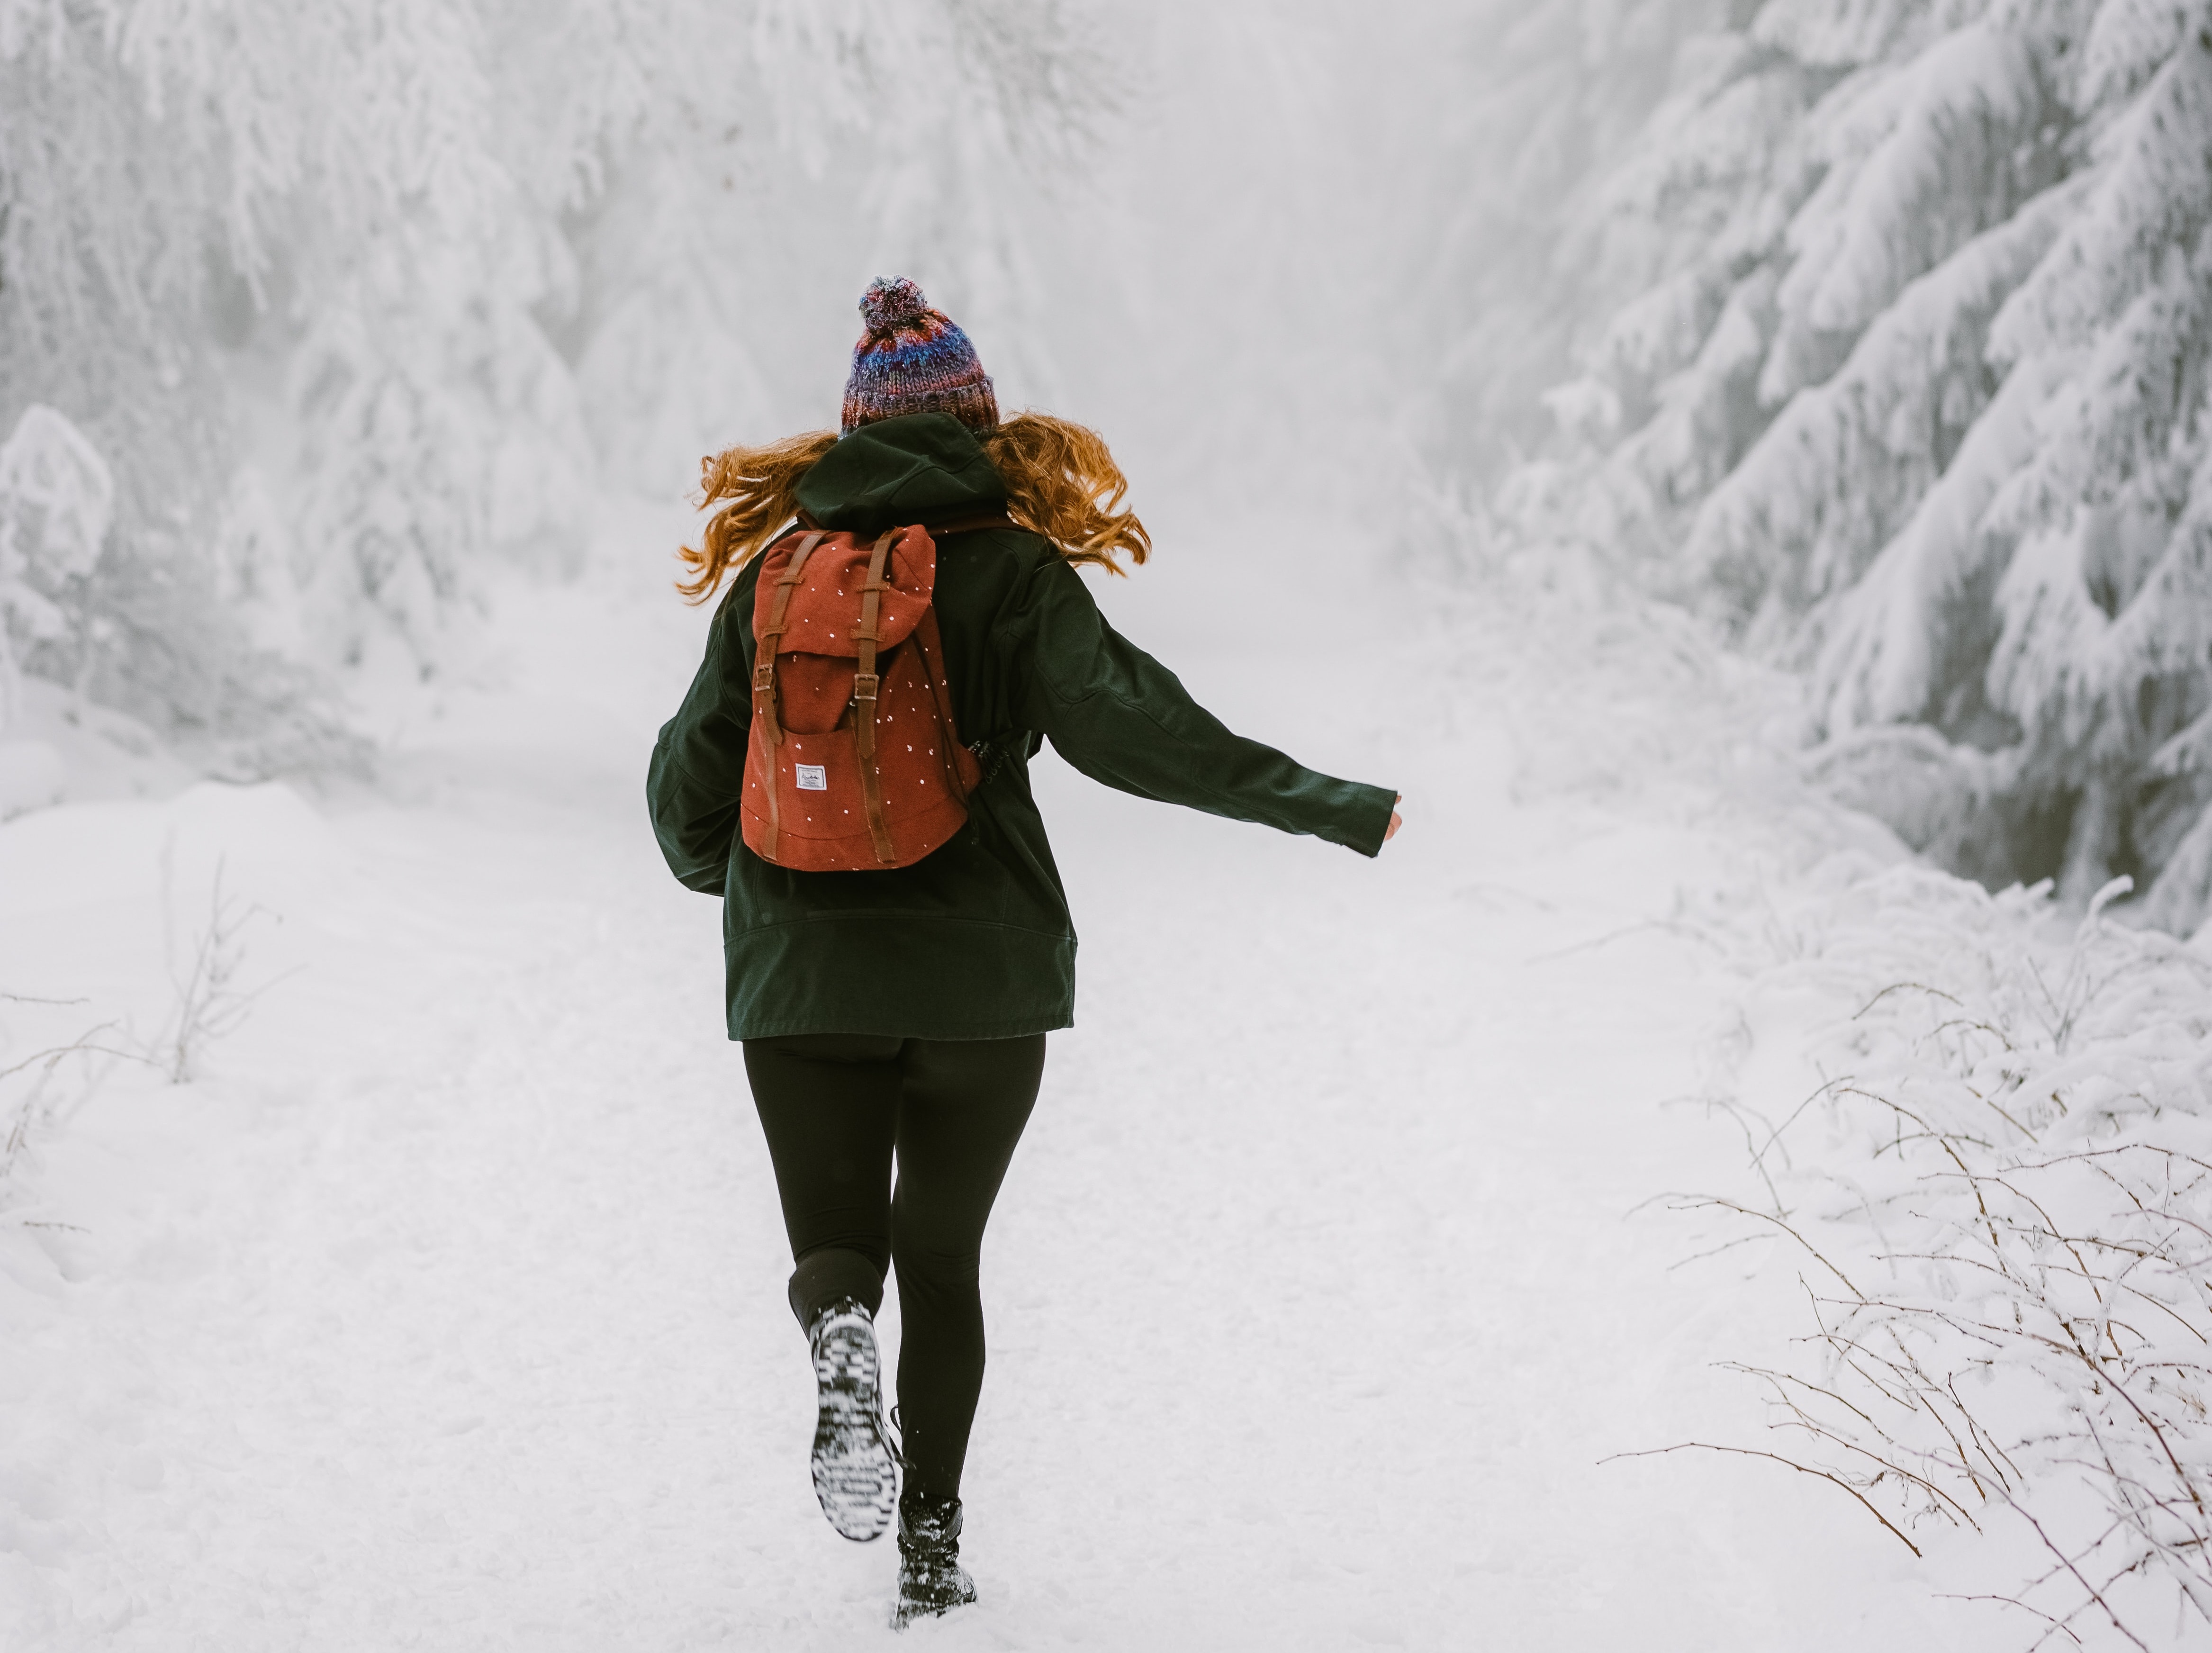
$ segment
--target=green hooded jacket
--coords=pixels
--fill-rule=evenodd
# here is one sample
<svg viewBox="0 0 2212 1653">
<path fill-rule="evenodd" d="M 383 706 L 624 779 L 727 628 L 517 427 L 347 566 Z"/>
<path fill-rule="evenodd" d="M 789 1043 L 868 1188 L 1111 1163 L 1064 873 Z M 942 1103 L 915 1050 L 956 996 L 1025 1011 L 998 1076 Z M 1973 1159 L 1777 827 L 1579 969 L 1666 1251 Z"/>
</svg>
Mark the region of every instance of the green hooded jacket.
<svg viewBox="0 0 2212 1653">
<path fill-rule="evenodd" d="M 702 664 L 677 715 L 659 731 L 647 785 L 653 829 L 672 872 L 689 888 L 723 897 L 728 1030 L 732 1039 L 830 1032 L 947 1039 L 1009 1038 L 1073 1025 L 1076 936 L 1026 769 L 1043 738 L 1083 774 L 1131 793 L 1323 839 L 1376 855 L 1395 802 L 1393 792 L 1311 772 L 1276 751 L 1237 736 L 1192 701 L 1175 676 L 1109 628 L 1078 572 L 1042 537 L 1011 526 L 951 533 L 939 539 L 934 599 L 960 736 L 986 760 L 987 778 L 969 800 L 970 820 L 950 842 L 903 869 L 803 873 L 764 862 L 743 844 L 738 811 L 750 726 L 757 558 L 742 571 L 715 611 Z M 1005 489 L 974 435 L 949 415 L 923 414 L 880 421 L 848 435 L 801 480 L 799 504 L 821 527 L 871 535 L 895 524 L 953 520 L 1003 506 Z"/>
</svg>

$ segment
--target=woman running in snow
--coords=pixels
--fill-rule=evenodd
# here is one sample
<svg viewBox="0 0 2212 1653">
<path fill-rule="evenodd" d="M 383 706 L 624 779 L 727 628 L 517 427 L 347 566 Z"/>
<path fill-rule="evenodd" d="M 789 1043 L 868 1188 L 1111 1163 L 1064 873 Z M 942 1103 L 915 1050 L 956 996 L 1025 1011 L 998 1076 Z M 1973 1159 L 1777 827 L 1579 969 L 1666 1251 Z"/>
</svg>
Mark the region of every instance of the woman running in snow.
<svg viewBox="0 0 2212 1653">
<path fill-rule="evenodd" d="M 1048 1031 L 1073 1025 L 1076 937 L 1027 773 L 1043 740 L 1086 775 L 1133 793 L 1334 842 L 1372 857 L 1399 825 L 1391 791 L 1322 775 L 1229 730 L 1191 701 L 1175 677 L 1105 623 L 1076 567 L 1146 560 L 1150 544 L 1106 446 L 1087 429 L 1033 413 L 1000 422 L 992 386 L 965 335 L 906 280 L 878 280 L 866 292 L 841 430 L 727 452 L 703 464 L 705 506 L 719 505 L 679 590 L 702 602 L 736 572 L 713 621 L 702 665 L 653 755 L 647 790 L 656 837 L 679 881 L 723 899 L 728 1036 L 738 1041 L 774 1166 L 795 1266 L 787 1296 L 814 1357 L 819 1401 L 812 1474 L 826 1516 L 848 1538 L 878 1537 L 897 1499 L 900 1625 L 975 1599 L 957 1559 L 961 1475 L 985 1364 L 978 1261 L 987 1218 L 1038 1092 Z M 790 569 L 829 534 L 876 537 L 919 523 L 934 546 L 933 614 L 957 737 L 980 762 L 957 831 L 909 865 L 799 871 L 748 848 L 744 804 L 749 743 L 783 738 L 756 691 L 757 632 L 792 623 L 758 589 L 765 562 Z M 896 1452 L 881 1415 L 874 1316 L 895 1264 L 902 1321 Z M 801 788 L 824 786 L 818 769 L 795 771 Z"/>
</svg>

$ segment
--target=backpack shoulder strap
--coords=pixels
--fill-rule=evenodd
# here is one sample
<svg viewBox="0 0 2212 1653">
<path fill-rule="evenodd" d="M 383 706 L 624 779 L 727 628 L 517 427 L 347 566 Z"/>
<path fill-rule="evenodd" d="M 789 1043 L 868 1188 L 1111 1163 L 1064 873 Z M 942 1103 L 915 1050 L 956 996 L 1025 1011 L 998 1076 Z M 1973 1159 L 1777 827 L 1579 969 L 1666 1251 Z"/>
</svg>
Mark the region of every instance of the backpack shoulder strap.
<svg viewBox="0 0 2212 1653">
<path fill-rule="evenodd" d="M 884 576 L 890 550 L 902 531 L 896 527 L 884 532 L 874 544 L 862 591 L 860 623 L 853 634 L 859 648 L 854 689 L 854 726 L 865 808 L 877 857 L 884 865 L 895 864 L 897 854 L 885 822 L 880 778 L 876 763 L 876 719 L 880 679 L 876 668 L 881 594 L 890 586 Z"/>
<path fill-rule="evenodd" d="M 757 629 L 752 695 L 756 720 L 769 749 L 763 752 L 762 778 L 766 817 L 766 856 L 773 860 L 780 836 L 779 767 L 773 749 L 781 744 L 782 735 L 778 719 L 775 688 L 775 660 L 787 625 L 789 601 L 803 576 L 804 566 L 826 534 L 817 530 L 808 534 L 801 542 L 777 583 L 767 625 Z"/>
</svg>

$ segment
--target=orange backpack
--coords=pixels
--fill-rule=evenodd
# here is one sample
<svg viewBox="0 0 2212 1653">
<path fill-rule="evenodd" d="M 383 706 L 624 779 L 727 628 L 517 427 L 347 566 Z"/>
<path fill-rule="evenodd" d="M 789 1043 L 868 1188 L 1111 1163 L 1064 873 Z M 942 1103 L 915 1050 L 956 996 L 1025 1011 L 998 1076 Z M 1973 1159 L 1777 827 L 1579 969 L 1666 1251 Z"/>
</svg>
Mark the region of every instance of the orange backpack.
<svg viewBox="0 0 2212 1653">
<path fill-rule="evenodd" d="M 811 872 L 892 868 L 912 865 L 948 841 L 967 820 L 966 799 L 981 777 L 976 758 L 958 739 L 933 603 L 937 548 L 927 529 L 915 526 L 890 530 L 869 545 L 848 533 L 811 531 L 781 540 L 767 552 L 757 588 L 754 623 L 757 646 L 742 809 L 744 842 L 763 859 L 786 868 Z"/>
</svg>

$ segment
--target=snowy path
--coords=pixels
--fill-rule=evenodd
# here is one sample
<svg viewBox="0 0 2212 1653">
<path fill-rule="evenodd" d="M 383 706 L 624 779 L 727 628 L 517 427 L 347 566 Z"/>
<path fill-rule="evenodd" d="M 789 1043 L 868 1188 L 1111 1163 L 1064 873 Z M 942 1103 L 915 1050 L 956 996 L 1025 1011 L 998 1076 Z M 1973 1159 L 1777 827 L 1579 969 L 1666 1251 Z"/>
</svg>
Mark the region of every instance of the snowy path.
<svg viewBox="0 0 2212 1653">
<path fill-rule="evenodd" d="M 1774 1469 L 1679 1456 L 1599 1465 L 1607 1453 L 1755 1431 L 1748 1390 L 1712 1373 L 1768 1312 L 1711 1271 L 1670 1271 L 1685 1237 L 1630 1209 L 1662 1190 L 1714 1182 L 1727 1135 L 1661 1102 L 1693 1085 L 1696 1048 L 1729 991 L 1687 942 L 1638 926 L 1729 852 L 1723 838 L 1513 793 L 1510 734 L 1468 707 L 1448 749 L 1361 738 L 1361 709 L 1208 643 L 1164 565 L 1109 604 L 1224 715 L 1322 767 L 1404 785 L 1413 824 L 1380 862 L 1110 795 L 1048 761 L 1039 782 L 1084 938 L 1081 1026 L 1054 1039 L 1043 1100 L 1001 1203 L 985 1263 L 993 1355 L 968 1486 L 978 1609 L 909 1638 L 942 1647 L 1799 1649 L 2012 1645 L 1936 1601 L 1894 1545 L 1835 1493 Z M 853 1648 L 882 1638 L 892 1554 L 836 1541 L 815 1511 L 804 1468 L 811 1383 L 781 1297 L 784 1242 L 736 1050 L 719 1038 L 716 908 L 669 882 L 641 820 L 642 745 L 691 671 L 698 624 L 639 579 L 516 602 L 508 683 L 411 737 L 386 800 L 329 805 L 326 839 L 252 800 L 186 799 L 189 830 L 231 845 L 231 874 L 289 912 L 256 967 L 306 963 L 188 1090 L 117 1084 L 46 1154 L 39 1216 L 85 1228 L 0 1231 L 0 1646 L 62 1650 Z M 0 988 L 129 995 L 118 955 L 159 957 L 150 859 L 178 810 L 114 805 L 0 830 Z M 26 878 L 112 839 L 98 874 L 32 896 Z"/>
</svg>

